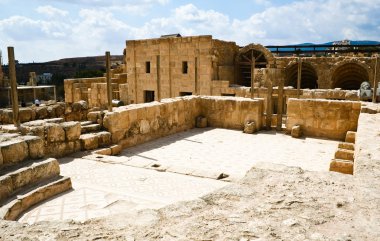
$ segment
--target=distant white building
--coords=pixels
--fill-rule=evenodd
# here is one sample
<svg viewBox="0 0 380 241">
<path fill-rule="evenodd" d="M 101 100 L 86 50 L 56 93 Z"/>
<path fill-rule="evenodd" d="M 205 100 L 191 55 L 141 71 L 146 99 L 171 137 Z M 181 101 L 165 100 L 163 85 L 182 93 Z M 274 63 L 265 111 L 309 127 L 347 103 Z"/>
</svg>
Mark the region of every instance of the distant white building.
<svg viewBox="0 0 380 241">
<path fill-rule="evenodd" d="M 49 73 L 44 73 L 40 75 L 37 75 L 37 82 L 38 84 L 42 84 L 44 85 L 49 84 L 51 83 L 53 74 Z"/>
</svg>

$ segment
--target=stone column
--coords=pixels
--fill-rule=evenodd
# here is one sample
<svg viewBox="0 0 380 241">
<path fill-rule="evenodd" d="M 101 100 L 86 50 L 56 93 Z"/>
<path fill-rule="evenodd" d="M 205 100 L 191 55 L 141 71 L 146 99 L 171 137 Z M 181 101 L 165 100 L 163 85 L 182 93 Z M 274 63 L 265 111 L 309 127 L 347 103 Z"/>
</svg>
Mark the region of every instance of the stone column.
<svg viewBox="0 0 380 241">
<path fill-rule="evenodd" d="M 18 98 L 17 87 L 16 72 L 15 63 L 14 48 L 12 47 L 8 47 L 8 51 L 9 69 L 9 74 L 11 85 L 11 96 L 12 102 L 13 118 L 13 122 L 16 128 L 20 128 L 19 111 L 19 107 Z"/>
<path fill-rule="evenodd" d="M 112 112 L 112 88 L 110 68 L 110 52 L 108 51 L 104 54 L 106 54 L 106 73 L 107 91 L 108 107 L 108 111 L 111 112 Z"/>
</svg>

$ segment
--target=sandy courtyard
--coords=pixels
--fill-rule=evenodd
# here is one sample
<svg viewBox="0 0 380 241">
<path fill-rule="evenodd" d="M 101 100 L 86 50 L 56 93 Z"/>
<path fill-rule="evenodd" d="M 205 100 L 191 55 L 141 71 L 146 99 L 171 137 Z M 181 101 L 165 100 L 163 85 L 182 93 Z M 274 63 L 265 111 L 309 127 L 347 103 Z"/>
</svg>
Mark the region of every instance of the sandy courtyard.
<svg viewBox="0 0 380 241">
<path fill-rule="evenodd" d="M 159 208 L 175 202 L 194 199 L 222 187 L 244 176 L 251 167 L 260 162 L 268 162 L 300 167 L 306 170 L 317 171 L 328 171 L 329 164 L 338 145 L 337 141 L 310 138 L 298 139 L 273 131 L 264 131 L 251 135 L 244 134 L 240 131 L 223 129 L 195 129 L 169 136 L 134 147 L 125 149 L 120 156 L 114 157 L 91 155 L 80 158 L 68 157 L 60 159 L 62 176 L 71 176 L 74 189 L 33 208 L 20 217 L 19 221 L 30 223 L 47 220 L 51 221 L 72 219 L 82 221 L 90 218 L 148 208 Z"/>
</svg>

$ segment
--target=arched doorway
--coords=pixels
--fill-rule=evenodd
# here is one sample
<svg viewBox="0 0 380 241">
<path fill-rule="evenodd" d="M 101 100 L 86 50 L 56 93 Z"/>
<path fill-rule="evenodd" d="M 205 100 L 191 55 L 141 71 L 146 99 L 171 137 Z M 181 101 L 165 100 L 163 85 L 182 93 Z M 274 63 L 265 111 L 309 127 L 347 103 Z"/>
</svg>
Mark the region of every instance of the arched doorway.
<svg viewBox="0 0 380 241">
<path fill-rule="evenodd" d="M 301 78 L 301 89 L 307 89 L 305 88 L 313 89 L 317 89 L 318 87 L 318 76 L 316 71 L 313 66 L 309 63 L 304 62 L 302 63 Z M 295 88 L 297 88 L 298 68 L 298 63 L 294 63 L 286 69 L 286 75 L 285 86 L 291 86 Z"/>
<path fill-rule="evenodd" d="M 255 69 L 266 68 L 269 60 L 273 59 L 273 56 L 270 51 L 261 45 L 250 44 L 243 48 L 239 50 L 239 53 L 236 60 L 238 65 L 238 79 L 237 84 L 249 87 L 251 86 L 251 80 L 252 72 L 251 74 L 252 64 L 252 59 L 254 59 L 255 65 Z"/>
<path fill-rule="evenodd" d="M 340 88 L 346 90 L 356 90 L 360 89 L 360 87 L 361 83 L 365 81 L 369 81 L 369 77 L 368 72 L 365 68 L 360 65 L 356 63 L 347 63 L 342 65 L 335 69 L 335 70 L 332 74 L 332 88 Z"/>
</svg>

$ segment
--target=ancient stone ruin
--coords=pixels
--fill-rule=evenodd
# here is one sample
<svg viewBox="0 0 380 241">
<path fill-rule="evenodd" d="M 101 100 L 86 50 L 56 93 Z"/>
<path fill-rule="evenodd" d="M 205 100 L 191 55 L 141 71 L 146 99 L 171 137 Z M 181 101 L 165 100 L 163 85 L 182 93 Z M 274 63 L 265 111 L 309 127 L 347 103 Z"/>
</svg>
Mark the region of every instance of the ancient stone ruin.
<svg viewBox="0 0 380 241">
<path fill-rule="evenodd" d="M 44 239 L 49 240 L 334 240 L 376 240 L 380 235 L 380 188 L 376 184 L 380 179 L 380 106 L 377 102 L 377 84 L 380 80 L 378 57 L 371 53 L 342 54 L 338 52 L 328 56 L 279 56 L 269 49 L 257 44 L 240 47 L 234 43 L 214 39 L 210 36 L 182 37 L 176 35 L 153 39 L 127 41 L 124 53 L 125 62 L 121 68 L 111 69 L 107 63 L 107 74 L 103 78 L 65 79 L 65 102 L 48 101 L 19 108 L 16 88 L 11 87 L 12 109 L 0 109 L 0 240 Z M 370 98 L 362 99 L 359 90 L 363 82 L 368 83 L 366 89 Z M 9 73 L 10 86 L 15 84 L 15 76 Z M 35 81 L 31 73 L 30 86 Z"/>
</svg>

